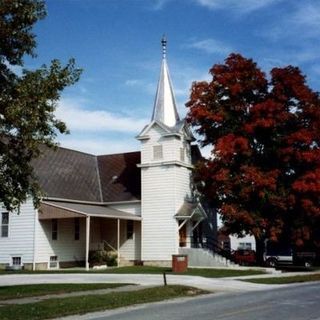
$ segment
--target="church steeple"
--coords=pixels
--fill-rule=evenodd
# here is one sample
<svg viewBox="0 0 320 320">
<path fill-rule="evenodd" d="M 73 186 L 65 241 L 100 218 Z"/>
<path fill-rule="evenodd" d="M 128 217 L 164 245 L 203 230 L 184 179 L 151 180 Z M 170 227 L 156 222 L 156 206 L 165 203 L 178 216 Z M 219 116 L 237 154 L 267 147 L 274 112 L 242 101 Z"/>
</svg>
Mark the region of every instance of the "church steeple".
<svg viewBox="0 0 320 320">
<path fill-rule="evenodd" d="M 162 46 L 162 62 L 160 74 L 154 105 L 152 120 L 156 120 L 170 127 L 176 126 L 177 121 L 179 121 L 179 116 L 177 111 L 175 99 L 170 77 L 167 63 L 166 58 L 166 53 L 167 41 L 165 37 L 163 37 L 161 42 Z"/>
</svg>

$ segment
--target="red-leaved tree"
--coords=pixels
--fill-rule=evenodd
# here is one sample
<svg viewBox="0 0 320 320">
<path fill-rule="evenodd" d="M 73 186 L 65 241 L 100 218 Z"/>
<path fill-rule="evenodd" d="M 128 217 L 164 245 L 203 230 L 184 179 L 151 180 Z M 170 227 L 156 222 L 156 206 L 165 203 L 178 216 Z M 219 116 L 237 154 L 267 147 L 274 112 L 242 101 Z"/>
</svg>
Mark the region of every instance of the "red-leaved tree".
<svg viewBox="0 0 320 320">
<path fill-rule="evenodd" d="M 212 157 L 198 164 L 195 171 L 195 178 L 202 193 L 221 214 L 226 229 L 229 233 L 238 235 L 249 234 L 255 237 L 260 261 L 265 238 L 276 241 L 284 237 L 294 245 L 301 246 L 306 243 L 320 246 L 320 95 L 310 89 L 299 69 L 291 66 L 271 69 L 270 81 L 251 59 L 247 59 L 238 54 L 231 54 L 223 64 L 214 65 L 210 72 L 212 76 L 212 82 L 195 82 L 192 87 L 190 100 L 187 104 L 188 112 L 187 118 L 201 137 L 202 145 L 212 145 Z"/>
</svg>

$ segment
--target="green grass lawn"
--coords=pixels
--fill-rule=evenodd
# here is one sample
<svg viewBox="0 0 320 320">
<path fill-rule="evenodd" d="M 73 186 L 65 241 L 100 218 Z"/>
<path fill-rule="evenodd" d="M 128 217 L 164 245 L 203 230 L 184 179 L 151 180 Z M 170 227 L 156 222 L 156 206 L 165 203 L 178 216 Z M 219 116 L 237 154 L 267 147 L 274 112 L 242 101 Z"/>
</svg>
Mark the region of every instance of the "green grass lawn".
<svg viewBox="0 0 320 320">
<path fill-rule="evenodd" d="M 14 299 L 19 298 L 38 296 L 50 294 L 60 294 L 81 291 L 96 290 L 103 289 L 116 288 L 128 284 L 108 283 L 86 283 L 84 284 L 38 284 L 24 285 L 4 286 L 0 286 L 0 300 Z"/>
<path fill-rule="evenodd" d="M 265 272 L 258 270 L 249 269 L 245 270 L 225 269 L 216 269 L 194 268 L 189 268 L 187 272 L 176 274 L 179 275 L 190 275 L 208 277 L 214 278 L 229 277 L 241 276 L 252 275 L 264 274 Z M 172 274 L 171 268 L 162 267 L 142 266 L 126 266 L 128 267 L 110 268 L 102 270 L 91 270 L 88 272 L 97 273 L 122 274 L 161 274 L 165 272 L 168 274 Z M 76 270 L 72 269 L 65 269 L 57 271 L 38 271 L 34 272 L 30 271 L 20 271 L 14 273 L 78 273 L 85 273 L 86 271 L 79 269 Z M 9 271 L 5 271 L 0 274 L 11 274 L 15 272 Z"/>
<path fill-rule="evenodd" d="M 262 278 L 252 279 L 242 280 L 244 281 L 253 283 L 266 284 L 284 284 L 297 283 L 315 281 L 320 281 L 320 273 L 318 274 L 303 275 L 295 276 L 282 277 Z"/>
<path fill-rule="evenodd" d="M 207 269 L 189 268 L 187 272 L 183 273 L 179 273 L 182 275 L 203 276 L 202 277 L 214 278 L 231 277 L 241 276 L 254 275 L 265 274 L 265 272 L 258 270 L 249 269 L 247 270 L 225 269 Z"/>
<path fill-rule="evenodd" d="M 130 266 L 126 267 L 123 267 L 111 269 L 107 269 L 99 272 L 112 273 L 135 274 L 161 274 L 165 272 L 169 275 L 171 274 L 180 275 L 184 275 L 199 276 L 215 278 L 240 276 L 264 274 L 264 272 L 259 270 L 254 270 L 250 269 L 246 270 L 226 269 L 217 269 L 195 268 L 189 268 L 186 272 L 182 273 L 172 273 L 171 268 L 160 267 L 142 266 Z"/>
<path fill-rule="evenodd" d="M 132 305 L 152 302 L 170 299 L 180 297 L 193 296 L 206 293 L 206 292 L 198 289 L 182 286 L 163 286 L 161 287 L 149 288 L 131 292 L 118 292 L 100 295 L 74 297 L 55 299 L 51 299 L 31 304 L 13 305 L 4 306 L 0 307 L 0 319 L 5 320 L 26 320 L 24 319 L 33 320 L 48 319 L 77 314 L 82 314 L 90 312 L 111 309 Z"/>
</svg>

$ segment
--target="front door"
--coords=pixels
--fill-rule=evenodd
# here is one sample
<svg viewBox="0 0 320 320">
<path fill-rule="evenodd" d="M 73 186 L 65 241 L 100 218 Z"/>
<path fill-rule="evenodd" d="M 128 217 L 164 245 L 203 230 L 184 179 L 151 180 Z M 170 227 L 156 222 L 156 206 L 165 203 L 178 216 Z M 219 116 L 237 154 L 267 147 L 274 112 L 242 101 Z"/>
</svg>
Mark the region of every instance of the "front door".
<svg viewBox="0 0 320 320">
<path fill-rule="evenodd" d="M 182 247 L 186 247 L 187 239 L 187 231 L 186 224 L 184 224 L 179 230 L 179 246 Z"/>
</svg>

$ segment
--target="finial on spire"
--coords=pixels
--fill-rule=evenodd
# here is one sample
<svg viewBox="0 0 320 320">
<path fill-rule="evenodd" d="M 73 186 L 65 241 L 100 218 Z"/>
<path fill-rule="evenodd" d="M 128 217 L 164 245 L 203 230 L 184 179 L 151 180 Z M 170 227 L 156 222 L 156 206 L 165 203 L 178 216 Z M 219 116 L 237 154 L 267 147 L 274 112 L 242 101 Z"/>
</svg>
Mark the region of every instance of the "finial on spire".
<svg viewBox="0 0 320 320">
<path fill-rule="evenodd" d="M 166 54 L 167 40 L 165 35 L 164 34 L 161 41 L 162 47 L 162 51 L 163 59 L 167 58 L 166 57 Z"/>
</svg>

